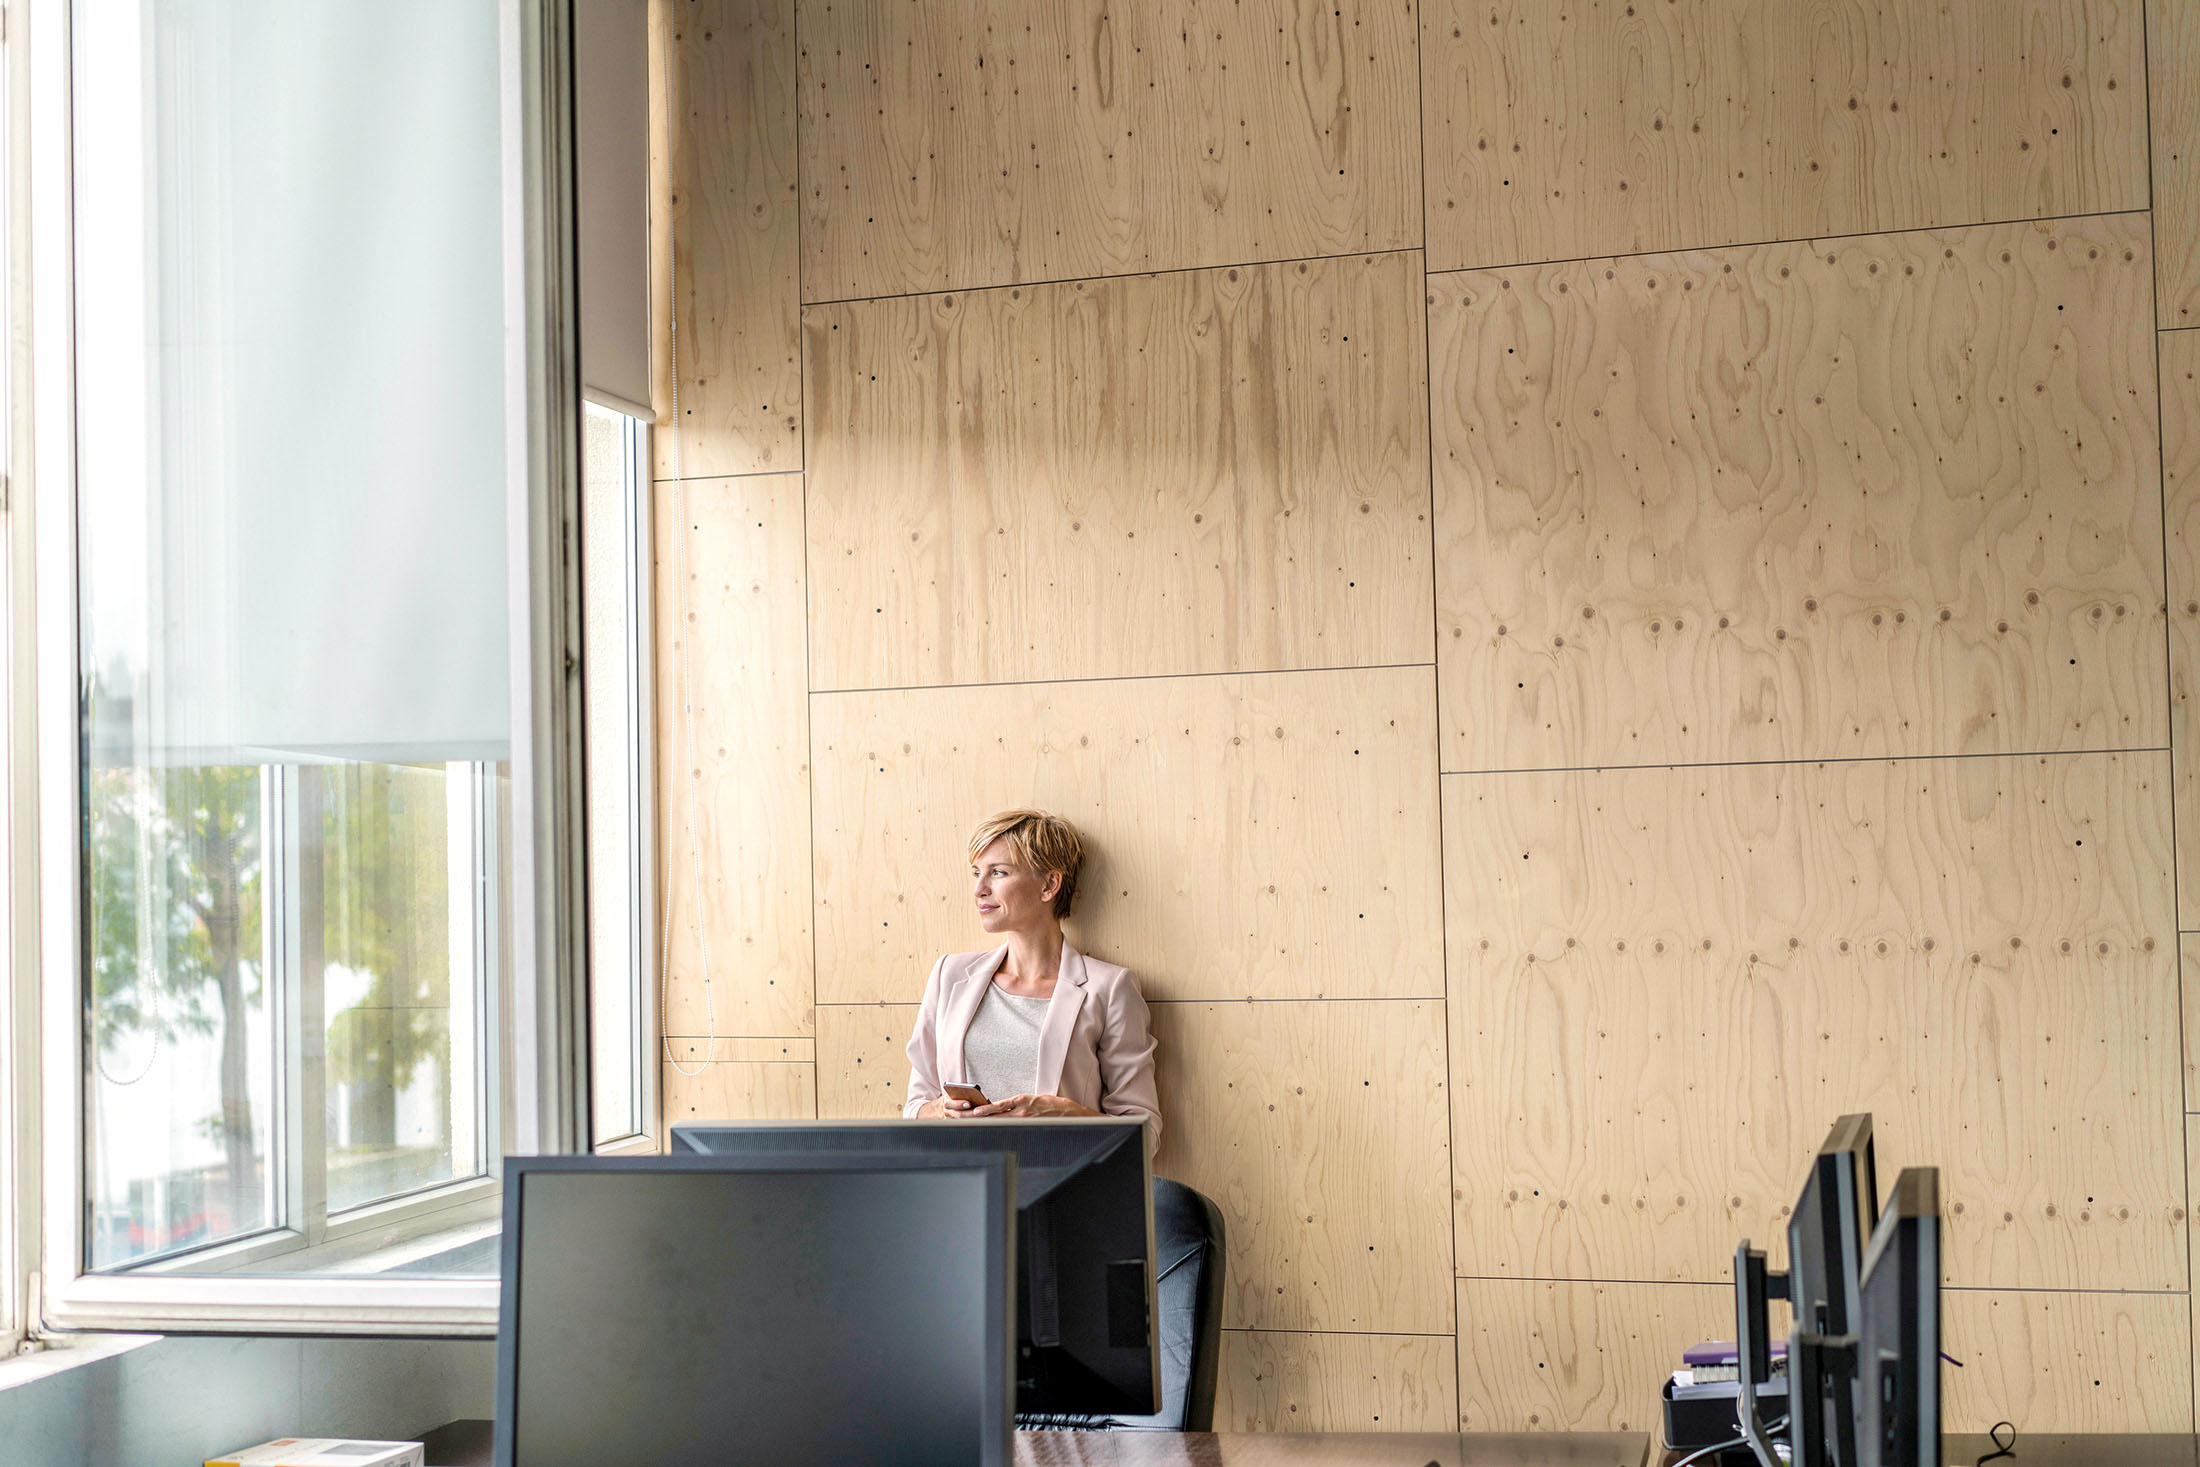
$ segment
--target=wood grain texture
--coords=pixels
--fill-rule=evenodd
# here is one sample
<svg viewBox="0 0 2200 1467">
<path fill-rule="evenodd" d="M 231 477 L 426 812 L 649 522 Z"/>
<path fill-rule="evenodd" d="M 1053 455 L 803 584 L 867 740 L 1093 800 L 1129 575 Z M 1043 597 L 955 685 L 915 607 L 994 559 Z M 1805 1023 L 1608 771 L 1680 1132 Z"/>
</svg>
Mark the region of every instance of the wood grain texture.
<svg viewBox="0 0 2200 1467">
<path fill-rule="evenodd" d="M 2195 1034 L 2195 1020 L 2200 1018 L 2200 934 L 2182 933 L 2179 938 L 2179 965 L 2183 1010 L 2186 1019 L 2184 1035 L 2183 1105 L 2189 1114 L 2200 1102 L 2200 1035 Z"/>
<path fill-rule="evenodd" d="M 1458 1282 L 1462 1430 L 1658 1430 L 1658 1388 L 1688 1344 L 1733 1335 L 1732 1287 L 1722 1285 L 1461 1278 Z M 2020 1432 L 2191 1431 L 2190 1345 L 2184 1295 L 1942 1290 L 1943 1345 L 1964 1366 L 1942 1368 L 1944 1430 L 1973 1433 L 2008 1418 Z M 1774 1306 L 1774 1329 L 1787 1329 L 1784 1306 Z"/>
<path fill-rule="evenodd" d="M 806 1035 L 812 1031 L 814 955 L 810 935 L 810 829 L 807 703 L 803 672 L 802 490 L 799 475 L 779 475 L 657 485 L 656 534 L 659 900 L 667 907 L 670 934 L 664 1024 L 667 1035 Z"/>
<path fill-rule="evenodd" d="M 1452 1326 L 1447 1188 L 1443 1004 L 1421 1000 L 1155 1004 L 1159 1094 L 1165 1125 L 1156 1167 L 1213 1198 L 1225 1215 L 1228 1255 L 1224 1327 L 1274 1330 L 1449 1334 Z"/>
<path fill-rule="evenodd" d="M 1455 274 L 1430 279 L 1443 767 L 1460 770 L 2159 746 L 2165 742 L 2160 505 L 2146 218 L 2114 217 Z"/>
<path fill-rule="evenodd" d="M 1660 1428 L 1660 1387 L 1689 1344 L 1733 1336 L 1735 1319 L 1730 1285 L 1522 1280 L 1462 1277 L 1457 1280 L 1459 1335 L 1459 1424 L 1463 1431 L 1645 1430 L 1656 1436 Z M 1785 1330 L 1784 1306 L 1775 1306 L 1775 1329 Z"/>
<path fill-rule="evenodd" d="M 1965 1367 L 1943 1370 L 1944 1422 L 1950 1431 L 1984 1431 L 1997 1420 L 2013 1421 L 2021 1432 L 2191 1432 L 2193 1428 L 2191 1336 L 2187 1297 L 2180 1293 L 2116 1293 L 2004 1292 L 1943 1289 L 1943 1347 Z"/>
<path fill-rule="evenodd" d="M 2195 728 L 2195 698 L 2200 695 L 2200 331 L 2173 331 L 2160 334 L 2159 381 L 2162 422 L 2162 471 L 2166 528 L 2167 603 L 2170 608 L 2170 710 L 2178 841 L 2179 929 L 2200 929 L 2200 728 Z"/>
<path fill-rule="evenodd" d="M 971 908 L 966 841 L 978 822 L 997 810 L 1037 804 L 1079 824 L 1088 852 L 1068 930 L 1078 948 L 1134 969 L 1148 998 L 1441 996 L 1443 973 L 1432 678 L 1427 668 L 821 695 L 814 698 L 817 949 L 823 1002 L 915 1002 L 939 953 L 993 947 Z"/>
<path fill-rule="evenodd" d="M 664 1113 L 666 1125 L 745 1119 L 807 1119 L 817 1117 L 814 1045 L 809 1039 L 719 1039 L 714 1046 L 699 1040 L 675 1040 L 667 1041 L 667 1057 L 662 1068 Z"/>
<path fill-rule="evenodd" d="M 819 1115 L 828 1118 L 891 1118 L 901 1115 L 910 1071 L 905 1050 L 914 1027 L 919 1004 L 914 1003 L 824 1004 L 817 1009 Z"/>
<path fill-rule="evenodd" d="M 2152 201 L 2159 256 L 2157 263 L 2157 322 L 2163 329 L 2200 327 L 2200 9 L 2185 0 L 2148 0 L 2148 78 L 2152 135 Z"/>
<path fill-rule="evenodd" d="M 1945 1276 L 1956 1285 L 2181 1290 L 2185 1265 L 2179 1020 L 2163 754 L 2136 754 L 1446 777 L 1444 793 L 1460 1273 L 1708 1281 L 1728 1277 L 1735 1236 L 1780 1233 L 1811 1155 L 1839 1113 L 1873 1111 L 1882 1176 L 1914 1163 L 1942 1167 Z"/>
<path fill-rule="evenodd" d="M 812 563 L 817 582 L 812 628 L 813 687 L 827 689 L 1383 664 L 1430 661 L 1426 363 L 1419 256 L 1394 254 L 817 307 L 804 313 Z"/>
<path fill-rule="evenodd" d="M 1769 6 L 1744 0 L 1690 0 L 1654 5 L 1601 0 L 1558 6 L 1527 0 L 1432 0 L 1422 7 L 1426 191 L 1431 268 L 1444 269 L 2147 207 L 2144 41 L 2140 0 L 1955 0 L 1930 6 L 1827 0 Z"/>
<path fill-rule="evenodd" d="M 1223 1333 L 1214 1427 L 1223 1432 L 1436 1432 L 1454 1430 L 1457 1385 L 1454 1343 L 1452 1336 L 1325 1334 L 1230 1330 Z"/>
<path fill-rule="evenodd" d="M 864 5 L 805 0 L 801 8 L 801 150 L 804 300 L 815 301 L 1419 246 L 1421 225 L 1414 9 L 1400 0 L 1339 0 L 1338 4 L 1174 5 L 1151 0 L 1071 0 L 1041 7 L 996 0 Z"/>
<path fill-rule="evenodd" d="M 659 335 L 653 350 L 654 402 L 662 415 L 655 438 L 656 477 L 698 477 L 794 470 L 801 468 L 798 208 L 795 150 L 794 0 L 655 0 L 651 82 L 657 118 L 676 108 L 671 125 L 652 128 L 655 214 L 673 231 L 669 242 L 660 224 L 653 253 Z M 665 98 L 665 8 L 671 8 L 672 98 Z M 678 375 L 678 422 L 672 423 L 675 350 Z"/>
</svg>

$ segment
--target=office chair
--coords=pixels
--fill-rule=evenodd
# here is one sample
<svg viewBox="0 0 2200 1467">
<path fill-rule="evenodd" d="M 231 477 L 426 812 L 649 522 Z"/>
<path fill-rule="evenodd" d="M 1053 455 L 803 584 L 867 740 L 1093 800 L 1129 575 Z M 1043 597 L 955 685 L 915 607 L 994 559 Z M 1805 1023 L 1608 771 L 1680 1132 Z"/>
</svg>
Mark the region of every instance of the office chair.
<svg viewBox="0 0 2200 1467">
<path fill-rule="evenodd" d="M 1141 1429 L 1204 1432 L 1212 1430 L 1220 1354 L 1220 1327 L 1226 1271 L 1225 1228 L 1220 1210 L 1212 1200 L 1178 1181 L 1155 1177 L 1154 1200 L 1157 1328 L 1159 1332 L 1162 1409 L 1158 1414 L 1135 1416 L 1018 1416 L 1020 1428 L 1047 1430 Z"/>
</svg>

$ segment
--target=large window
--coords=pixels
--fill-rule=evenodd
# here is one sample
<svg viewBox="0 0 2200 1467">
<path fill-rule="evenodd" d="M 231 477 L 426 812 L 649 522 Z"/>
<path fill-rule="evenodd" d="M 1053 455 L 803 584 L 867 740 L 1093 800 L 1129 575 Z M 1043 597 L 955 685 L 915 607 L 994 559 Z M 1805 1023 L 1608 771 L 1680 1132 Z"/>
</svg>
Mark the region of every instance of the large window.
<svg viewBox="0 0 2200 1467">
<path fill-rule="evenodd" d="M 639 1058 L 647 976 L 631 963 L 590 976 L 586 871 L 622 878 L 605 922 L 632 924 L 637 833 L 585 847 L 582 744 L 618 797 L 598 819 L 636 820 L 633 776 L 647 740 L 584 710 L 579 575 L 583 425 L 574 352 L 568 8 L 551 0 L 27 0 L 32 10 L 36 563 L 35 636 L 34 761 L 36 799 L 11 789 L 17 816 L 36 815 L 35 883 L 11 881 L 15 921 L 35 911 L 41 968 L 37 1185 L 45 1319 L 67 1327 L 484 1328 L 493 1322 L 501 1157 L 644 1137 L 654 1123 Z M 601 668 L 604 719 L 635 717 L 636 570 L 611 565 L 624 599 Z M 618 420 L 617 555 L 632 550 L 641 426 Z M 599 966 L 635 944 L 598 931 Z"/>
</svg>

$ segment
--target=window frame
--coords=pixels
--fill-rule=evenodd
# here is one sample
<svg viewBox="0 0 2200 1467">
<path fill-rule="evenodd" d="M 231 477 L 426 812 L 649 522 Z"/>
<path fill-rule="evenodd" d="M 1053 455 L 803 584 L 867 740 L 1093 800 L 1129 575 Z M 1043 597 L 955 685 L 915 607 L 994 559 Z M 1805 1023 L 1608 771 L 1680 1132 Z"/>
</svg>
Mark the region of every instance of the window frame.
<svg viewBox="0 0 2200 1467">
<path fill-rule="evenodd" d="M 6 0 L 25 45 L 7 48 L 27 93 L 28 148 L 11 154 L 11 197 L 28 199 L 29 444 L 37 513 L 20 493 L 10 508 L 9 647 L 15 655 L 10 671 L 9 999 L 0 1013 L 0 1044 L 14 1039 L 15 1094 L 0 1097 L 1 1183 L 33 1227 L 0 1226 L 11 1287 L 0 1286 L 0 1331 L 151 1329 L 269 1333 L 494 1333 L 499 1289 L 497 1279 L 229 1275 L 152 1270 L 97 1274 L 86 1271 L 85 1074 L 89 1018 L 81 968 L 82 774 L 78 692 L 70 0 Z M 512 777 L 500 816 L 510 833 L 511 920 L 498 924 L 513 974 L 500 1024 L 480 1028 L 505 1054 L 505 1085 L 480 1133 L 507 1154 L 583 1150 L 589 1140 L 585 862 L 577 571 L 564 552 L 578 541 L 580 449 L 568 0 L 499 0 L 507 307 L 527 328 L 507 333 L 508 509 L 513 697 Z M 322 1242 L 369 1234 L 403 1215 L 495 1216 L 502 1162 L 490 1151 L 488 1175 L 326 1216 Z M 270 1241 L 258 1233 L 230 1244 L 243 1266 Z M 20 264 L 9 274 L 15 301 L 25 301 Z"/>
<path fill-rule="evenodd" d="M 7 618 L 0 653 L 6 668 L 0 718 L 6 753 L 0 776 L 11 813 L 18 793 L 31 787 L 36 773 L 28 743 L 20 734 L 26 709 L 22 673 L 31 656 L 27 599 L 31 546 L 10 488 L 26 482 L 27 398 L 28 376 L 14 325 L 25 316 L 24 272 L 14 264 L 28 258 L 25 49 L 13 43 L 21 0 L 0 4 L 0 158 L 5 158 L 6 180 L 0 199 L 0 247 L 9 263 L 0 308 L 0 335 L 8 344 L 1 358 L 0 446 L 0 614 Z M 18 874 L 36 862 L 36 833 L 30 821 L 10 818 L 0 856 L 0 1359 L 17 1352 L 26 1338 L 32 1313 L 38 1227 L 36 1176 L 39 1163 L 37 1079 L 37 1016 L 35 986 L 22 976 L 36 972 L 35 923 L 20 901 Z"/>
<path fill-rule="evenodd" d="M 628 859 L 626 875 L 626 968 L 619 979 L 628 990 L 631 1058 L 628 1102 L 635 1126 L 623 1134 L 594 1137 L 593 1104 L 589 1122 L 595 1155 L 649 1154 L 661 1150 L 661 1066 L 658 1062 L 658 966 L 655 807 L 653 580 L 654 484 L 651 473 L 651 425 L 623 404 L 590 401 L 621 416 L 622 542 L 617 548 L 621 578 L 622 655 L 620 706 L 627 726 L 628 756 L 621 767 Z M 607 976 L 590 965 L 591 984 Z M 595 992 L 588 994 L 593 1018 Z M 591 553 L 584 538 L 582 555 Z"/>
</svg>

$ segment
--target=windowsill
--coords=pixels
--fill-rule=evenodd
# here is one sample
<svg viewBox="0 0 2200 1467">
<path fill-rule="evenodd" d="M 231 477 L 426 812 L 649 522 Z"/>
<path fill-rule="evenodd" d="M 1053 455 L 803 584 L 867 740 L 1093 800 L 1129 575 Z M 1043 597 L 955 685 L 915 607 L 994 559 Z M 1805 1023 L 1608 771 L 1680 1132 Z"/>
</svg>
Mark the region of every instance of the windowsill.
<svg viewBox="0 0 2200 1467">
<path fill-rule="evenodd" d="M 163 1337 L 157 1334 L 135 1333 L 88 1333 L 48 1337 L 45 1348 L 0 1360 L 0 1392 L 97 1363 L 159 1342 Z"/>
</svg>

